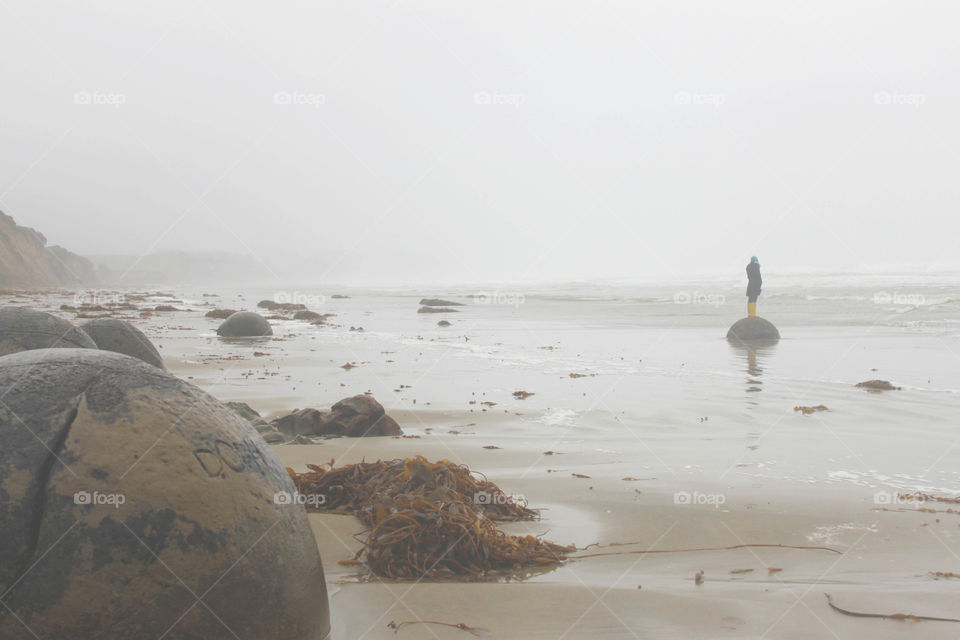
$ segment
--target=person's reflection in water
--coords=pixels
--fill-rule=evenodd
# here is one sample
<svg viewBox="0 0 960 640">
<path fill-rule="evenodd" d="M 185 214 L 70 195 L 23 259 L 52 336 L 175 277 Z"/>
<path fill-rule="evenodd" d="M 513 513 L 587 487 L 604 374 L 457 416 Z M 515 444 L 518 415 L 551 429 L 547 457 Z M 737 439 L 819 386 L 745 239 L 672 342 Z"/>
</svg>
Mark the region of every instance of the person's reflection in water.
<svg viewBox="0 0 960 640">
<path fill-rule="evenodd" d="M 738 359 L 743 358 L 746 362 L 746 390 L 748 394 L 760 393 L 763 389 L 763 378 L 764 369 L 761 361 L 773 350 L 775 343 L 746 343 L 735 341 L 730 342 Z M 758 400 L 748 395 L 747 402 L 750 408 L 759 404 Z"/>
<path fill-rule="evenodd" d="M 747 380 L 747 392 L 760 392 L 762 389 L 762 382 L 761 377 L 763 370 L 758 364 L 757 353 L 756 349 L 747 347 L 747 363 L 748 361 L 747 371 L 748 375 Z"/>
</svg>

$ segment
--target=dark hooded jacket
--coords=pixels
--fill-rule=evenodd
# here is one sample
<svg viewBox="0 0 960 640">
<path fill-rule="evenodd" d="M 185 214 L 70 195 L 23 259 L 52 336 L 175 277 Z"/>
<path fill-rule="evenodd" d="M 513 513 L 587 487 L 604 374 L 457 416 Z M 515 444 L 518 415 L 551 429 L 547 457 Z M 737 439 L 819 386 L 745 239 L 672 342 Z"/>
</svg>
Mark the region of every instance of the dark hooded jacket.
<svg viewBox="0 0 960 640">
<path fill-rule="evenodd" d="M 759 295 L 761 293 L 762 281 L 760 270 L 760 266 L 758 262 L 751 262 L 746 266 L 746 271 L 748 278 L 748 286 L 746 291 L 746 295 L 749 296 Z"/>
</svg>

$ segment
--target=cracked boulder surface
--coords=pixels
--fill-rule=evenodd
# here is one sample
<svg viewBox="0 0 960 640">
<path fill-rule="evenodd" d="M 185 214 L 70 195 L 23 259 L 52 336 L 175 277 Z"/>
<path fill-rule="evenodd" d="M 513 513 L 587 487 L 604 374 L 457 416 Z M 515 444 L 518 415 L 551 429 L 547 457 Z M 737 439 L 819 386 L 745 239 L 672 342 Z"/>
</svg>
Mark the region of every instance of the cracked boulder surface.
<svg viewBox="0 0 960 640">
<path fill-rule="evenodd" d="M 131 356 L 160 368 L 166 368 L 157 349 L 145 334 L 132 324 L 126 321 L 116 318 L 97 318 L 86 321 L 79 326 L 93 341 L 99 349 L 111 351 Z"/>
<path fill-rule="evenodd" d="M 294 495 L 295 488 L 284 468 L 248 422 L 201 390 L 133 357 L 88 348 L 21 352 L 0 357 L 0 594 L 0 639 L 69 638 L 75 640 L 145 638 L 205 639 L 236 638 L 320 640 L 329 633 L 329 611 L 322 566 L 303 506 L 276 499 L 277 494 Z"/>
<path fill-rule="evenodd" d="M 0 356 L 28 350 L 51 348 L 77 348 L 98 349 L 97 345 L 85 332 L 63 319 L 48 313 L 20 307 L 8 306 L 0 308 Z"/>
</svg>

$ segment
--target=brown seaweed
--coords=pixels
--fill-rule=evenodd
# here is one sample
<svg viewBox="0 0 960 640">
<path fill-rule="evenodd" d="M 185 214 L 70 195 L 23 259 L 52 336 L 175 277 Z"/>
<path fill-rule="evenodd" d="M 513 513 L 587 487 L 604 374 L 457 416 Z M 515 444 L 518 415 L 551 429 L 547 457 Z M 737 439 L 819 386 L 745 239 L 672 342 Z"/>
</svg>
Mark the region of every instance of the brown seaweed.
<svg viewBox="0 0 960 640">
<path fill-rule="evenodd" d="M 538 512 L 527 507 L 525 501 L 505 494 L 498 486 L 466 467 L 444 460 L 434 463 L 419 456 L 412 458 L 358 463 L 341 467 L 308 465 L 310 471 L 299 474 L 288 468 L 301 495 L 322 495 L 325 499 L 308 502 L 312 511 L 355 515 L 370 528 L 363 547 L 355 556 L 376 576 L 402 580 L 458 578 L 480 578 L 519 570 L 531 566 L 555 564 L 563 561 L 575 547 L 558 545 L 533 536 L 508 535 L 497 528 L 496 521 L 528 521 L 538 518 Z"/>
</svg>

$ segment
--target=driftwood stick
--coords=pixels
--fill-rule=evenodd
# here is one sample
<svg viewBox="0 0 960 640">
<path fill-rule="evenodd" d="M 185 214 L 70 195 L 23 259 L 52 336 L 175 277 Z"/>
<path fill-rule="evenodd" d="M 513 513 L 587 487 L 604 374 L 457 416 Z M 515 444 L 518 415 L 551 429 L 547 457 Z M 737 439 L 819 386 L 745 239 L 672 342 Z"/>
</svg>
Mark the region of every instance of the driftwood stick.
<svg viewBox="0 0 960 640">
<path fill-rule="evenodd" d="M 893 614 L 885 614 L 871 613 L 855 612 L 843 609 L 835 605 L 830 594 L 824 594 L 830 607 L 834 610 L 845 615 L 854 617 L 887 619 L 901 621 L 910 621 L 914 622 L 925 621 L 960 622 L 960 619 L 924 616 L 918 616 L 910 614 L 897 613 Z"/>
</svg>

